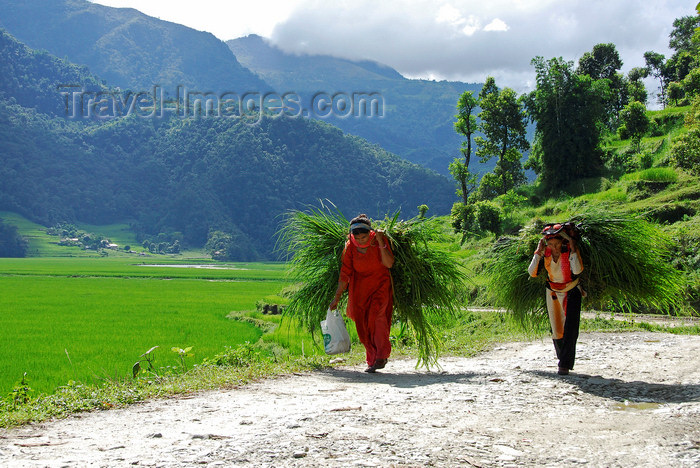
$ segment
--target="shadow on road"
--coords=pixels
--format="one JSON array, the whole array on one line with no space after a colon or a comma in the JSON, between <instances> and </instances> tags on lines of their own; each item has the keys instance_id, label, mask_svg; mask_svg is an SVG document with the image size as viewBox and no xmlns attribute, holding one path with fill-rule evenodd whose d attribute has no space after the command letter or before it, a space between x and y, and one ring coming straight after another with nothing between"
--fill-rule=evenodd
<instances>
[{"instance_id":1,"label":"shadow on road","mask_svg":"<svg viewBox=\"0 0 700 468\"><path fill-rule=\"evenodd\" d=\"M373 374L365 373L360 370L342 369L328 369L319 372L335 379L350 382L369 382L386 385L399 388L413 388L439 384L454 383L466 383L474 379L482 380L486 374L474 373L450 373L438 371L436 372L417 372L393 371L388 367Z\"/></svg>"},{"instance_id":2,"label":"shadow on road","mask_svg":"<svg viewBox=\"0 0 700 468\"><path fill-rule=\"evenodd\" d=\"M638 402L671 403L700 402L700 384L691 384L687 385L654 383L639 381L627 381L619 379L583 374L571 374L567 376L559 376L555 372L539 371L524 371L527 373L542 378L570 383L589 394L618 401L628 400Z\"/></svg>"}]
</instances>

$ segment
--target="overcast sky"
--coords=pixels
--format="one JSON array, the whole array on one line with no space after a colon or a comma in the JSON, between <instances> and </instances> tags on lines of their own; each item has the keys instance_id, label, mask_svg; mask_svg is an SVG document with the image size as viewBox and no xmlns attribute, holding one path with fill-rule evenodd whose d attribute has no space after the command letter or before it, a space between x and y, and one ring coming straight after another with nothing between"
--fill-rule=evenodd
<instances>
[{"instance_id":1,"label":"overcast sky","mask_svg":"<svg viewBox=\"0 0 700 468\"><path fill-rule=\"evenodd\" d=\"M597 43L614 43L624 63L623 72L644 64L643 53L651 49L669 56L668 42L673 20L682 16L694 15L697 0L470 0L271 0L233 1L211 0L95 0L102 5L136 8L146 14L212 33L223 41L254 33L267 38L274 44L289 52L333 55L353 59L370 59L389 65L407 77L482 82L491 74L499 87L511 87L520 93L533 88L534 72L530 62L534 56L559 57L575 61Z\"/></svg>"}]
</instances>

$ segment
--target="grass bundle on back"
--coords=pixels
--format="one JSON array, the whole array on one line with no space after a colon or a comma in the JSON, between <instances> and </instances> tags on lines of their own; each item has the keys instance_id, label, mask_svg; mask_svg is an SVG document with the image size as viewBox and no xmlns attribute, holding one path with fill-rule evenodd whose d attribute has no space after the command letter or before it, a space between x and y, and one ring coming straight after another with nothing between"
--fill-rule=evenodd
<instances>
[{"instance_id":1,"label":"grass bundle on back","mask_svg":"<svg viewBox=\"0 0 700 468\"><path fill-rule=\"evenodd\" d=\"M394 290L394 319L408 324L414 335L418 348L418 365L429 367L436 364L439 351L439 338L431 324L431 317L456 312L464 296L465 275L458 263L449 254L431 248L428 242L442 237L441 225L435 220L414 218L407 221L399 221L398 213L379 224L390 241L395 259L394 265L391 270ZM317 328L334 296L340 272L343 249L348 236L349 222L336 208L312 209L308 212L292 212L281 232L280 239L291 256L290 269L292 276L302 285L293 295L285 312L298 317L311 332Z\"/></svg>"},{"instance_id":2,"label":"grass bundle on back","mask_svg":"<svg viewBox=\"0 0 700 468\"><path fill-rule=\"evenodd\" d=\"M279 240L291 258L289 265L289 273L301 286L294 292L284 312L297 318L309 331L313 332L320 327L320 321L324 319L326 311L334 296L338 281L342 258L342 254L348 232L349 222L335 206L328 207L324 205L320 208L310 208L308 212L296 211L291 212L279 233Z\"/></svg>"},{"instance_id":3,"label":"grass bundle on back","mask_svg":"<svg viewBox=\"0 0 700 468\"><path fill-rule=\"evenodd\" d=\"M670 261L670 239L656 227L640 218L624 214L613 214L593 209L572 218L580 230L579 247L584 267L580 284L587 294L585 300L589 307L599 308L611 305L630 311L640 310L670 313L679 311L683 306L684 279L681 273L673 267ZM542 267L538 278L530 278L526 271L541 235L542 222L536 222L522 229L519 236L499 239L489 253L490 264L487 270L489 277L489 289L496 303L513 312L516 318L526 324L532 324L546 319L544 292L546 273Z\"/></svg>"},{"instance_id":4,"label":"grass bundle on back","mask_svg":"<svg viewBox=\"0 0 700 468\"><path fill-rule=\"evenodd\" d=\"M437 364L440 340L431 323L433 319L446 314L453 314L459 311L466 295L465 290L466 275L461 267L452 256L429 245L429 241L440 241L444 236L440 223L435 218L415 218L405 221L398 221L398 213L391 218L385 220L384 228L392 246L395 262L391 270L394 288L394 313L395 319L409 324L414 333L419 352L418 365L428 367Z\"/></svg>"}]
</instances>

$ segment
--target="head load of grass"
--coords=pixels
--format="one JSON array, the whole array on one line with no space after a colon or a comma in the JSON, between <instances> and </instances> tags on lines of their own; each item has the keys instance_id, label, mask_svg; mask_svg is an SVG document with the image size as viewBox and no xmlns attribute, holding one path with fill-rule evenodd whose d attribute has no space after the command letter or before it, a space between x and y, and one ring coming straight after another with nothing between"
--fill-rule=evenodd
<instances>
[{"instance_id":1,"label":"head load of grass","mask_svg":"<svg viewBox=\"0 0 700 468\"><path fill-rule=\"evenodd\" d=\"M589 208L586 212L575 216L570 220L577 225L580 234L579 247L584 267L580 283L587 294L585 299L589 307L597 308L611 305L628 311L641 310L648 312L678 312L684 308L684 277L670 262L671 240L653 224L629 214L617 214ZM489 252L489 263L487 269L490 293L496 303L512 312L523 324L537 322L546 318L544 294L546 275L542 267L538 278L531 278L526 271L541 235L542 221L537 220L520 230L519 236L500 238Z\"/></svg>"},{"instance_id":2,"label":"head load of grass","mask_svg":"<svg viewBox=\"0 0 700 468\"><path fill-rule=\"evenodd\" d=\"M457 312L464 297L465 274L460 266L452 256L431 246L429 242L442 240L442 225L434 218L416 218L399 222L397 213L374 226L384 229L390 241L395 260L391 270L394 290L394 320L408 324L413 333L419 352L418 364L428 367L436 364L439 351L439 339L431 323L431 318ZM334 296L339 277L343 250L348 239L349 220L335 207L321 206L304 212L296 211L290 213L280 233L280 240L291 257L290 272L300 286L293 294L286 312L295 316L312 332L317 328Z\"/></svg>"}]
</instances>

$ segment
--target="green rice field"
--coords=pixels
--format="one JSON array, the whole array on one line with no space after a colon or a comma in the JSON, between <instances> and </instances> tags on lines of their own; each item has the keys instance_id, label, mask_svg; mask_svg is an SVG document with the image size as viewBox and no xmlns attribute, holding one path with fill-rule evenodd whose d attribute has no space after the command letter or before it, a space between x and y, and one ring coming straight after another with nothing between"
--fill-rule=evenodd
<instances>
[{"instance_id":1,"label":"green rice field","mask_svg":"<svg viewBox=\"0 0 700 468\"><path fill-rule=\"evenodd\" d=\"M189 367L234 345L259 339L263 332L251 324L225 318L231 311L254 311L256 302L279 291L287 285L283 264L230 264L178 261L166 256L143 257L133 256L42 258L0 259L0 399L8 394L26 371L29 385L36 393L51 393L58 387L72 381L94 384L104 380L130 378L133 364L151 347L160 346L154 353L156 367L182 370L178 356L170 349L192 347L192 356L186 358L185 363Z\"/></svg>"}]
</instances>

